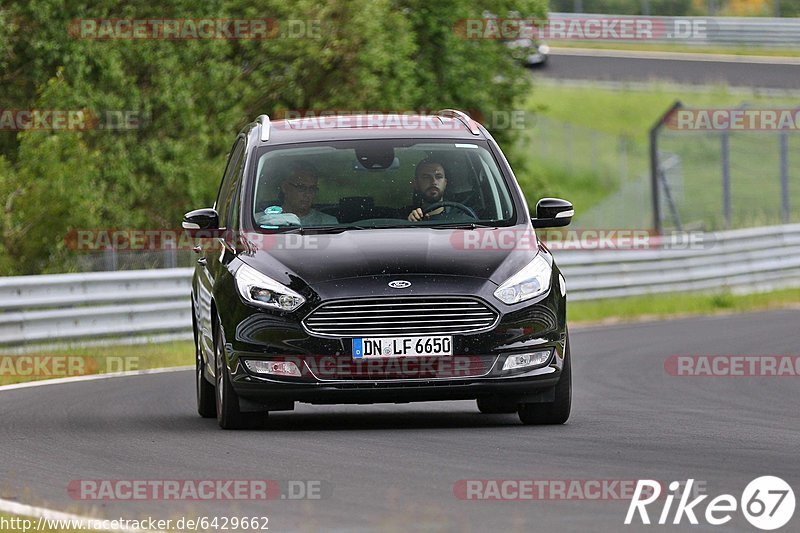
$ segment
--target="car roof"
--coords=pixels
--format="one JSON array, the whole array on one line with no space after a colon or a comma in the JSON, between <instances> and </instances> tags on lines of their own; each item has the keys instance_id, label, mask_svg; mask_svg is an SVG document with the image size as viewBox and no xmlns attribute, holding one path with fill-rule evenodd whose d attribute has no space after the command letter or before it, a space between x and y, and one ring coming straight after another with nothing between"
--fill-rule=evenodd
<instances>
[{"instance_id":1,"label":"car roof","mask_svg":"<svg viewBox=\"0 0 800 533\"><path fill-rule=\"evenodd\" d=\"M272 121L266 115L262 115L249 125L251 135L257 132L257 144L264 146L292 143L339 140L417 138L422 139L487 140L488 134L482 126L465 114L454 110L446 110L437 114L331 114L313 116L309 114L303 117Z\"/></svg>"}]
</instances>

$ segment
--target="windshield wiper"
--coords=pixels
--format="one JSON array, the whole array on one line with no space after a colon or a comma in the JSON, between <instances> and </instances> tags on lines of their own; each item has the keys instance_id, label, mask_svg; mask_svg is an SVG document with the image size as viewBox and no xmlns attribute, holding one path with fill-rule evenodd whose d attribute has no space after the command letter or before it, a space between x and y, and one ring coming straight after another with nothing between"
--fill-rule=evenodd
<instances>
[{"instance_id":1,"label":"windshield wiper","mask_svg":"<svg viewBox=\"0 0 800 533\"><path fill-rule=\"evenodd\" d=\"M423 226L427 228L438 229L466 229L489 228L496 228L496 226L484 223L472 222L460 222L456 223L437 224L434 224Z\"/></svg>"},{"instance_id":2,"label":"windshield wiper","mask_svg":"<svg viewBox=\"0 0 800 533\"><path fill-rule=\"evenodd\" d=\"M282 233L299 233L300 235L324 233L325 234L333 234L351 230L364 230L369 228L353 225L328 225L326 226L311 226L307 227L299 226L292 226L291 228L281 232Z\"/></svg>"}]
</instances>

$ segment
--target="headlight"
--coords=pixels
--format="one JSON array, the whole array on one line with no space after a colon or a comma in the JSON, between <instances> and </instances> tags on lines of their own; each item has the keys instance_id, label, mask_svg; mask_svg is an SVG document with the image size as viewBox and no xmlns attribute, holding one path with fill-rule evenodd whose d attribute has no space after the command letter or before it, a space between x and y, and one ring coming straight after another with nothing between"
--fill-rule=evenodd
<instances>
[{"instance_id":1,"label":"headlight","mask_svg":"<svg viewBox=\"0 0 800 533\"><path fill-rule=\"evenodd\" d=\"M506 281L494 292L494 296L503 302L510 305L530 299L545 293L549 289L552 272L550 264L539 254L532 261L516 274Z\"/></svg>"},{"instance_id":2,"label":"headlight","mask_svg":"<svg viewBox=\"0 0 800 533\"><path fill-rule=\"evenodd\" d=\"M547 55L550 53L550 48L547 44L542 44L538 46L538 51L540 54Z\"/></svg>"},{"instance_id":3,"label":"headlight","mask_svg":"<svg viewBox=\"0 0 800 533\"><path fill-rule=\"evenodd\" d=\"M292 311L298 308L305 302L305 298L301 296L294 291L267 276L244 264L239 267L235 274L236 285L241 296L245 301L253 305L265 308L287 311Z\"/></svg>"}]
</instances>

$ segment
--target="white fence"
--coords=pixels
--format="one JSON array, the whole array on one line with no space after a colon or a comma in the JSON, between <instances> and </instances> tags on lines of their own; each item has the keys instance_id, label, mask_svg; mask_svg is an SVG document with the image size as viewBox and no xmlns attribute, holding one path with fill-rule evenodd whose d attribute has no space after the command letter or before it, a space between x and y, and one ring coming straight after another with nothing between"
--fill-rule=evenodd
<instances>
[{"instance_id":1,"label":"white fence","mask_svg":"<svg viewBox=\"0 0 800 533\"><path fill-rule=\"evenodd\" d=\"M45 344L65 344L78 341L107 341L163 335L179 335L190 339L191 326L190 295L191 269L184 268L0 278L0 347L15 348ZM697 249L672 249L609 251L552 251L566 278L570 301L683 291L709 291L727 288L735 292L748 292L800 285L800 224L739 230L704 235L705 248Z\"/></svg>"}]
</instances>

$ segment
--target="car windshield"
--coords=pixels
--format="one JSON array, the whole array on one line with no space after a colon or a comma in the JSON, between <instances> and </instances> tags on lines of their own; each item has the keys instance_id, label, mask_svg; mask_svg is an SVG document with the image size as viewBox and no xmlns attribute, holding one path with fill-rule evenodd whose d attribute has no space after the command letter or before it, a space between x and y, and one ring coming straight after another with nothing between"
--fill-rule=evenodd
<instances>
[{"instance_id":1,"label":"car windshield","mask_svg":"<svg viewBox=\"0 0 800 533\"><path fill-rule=\"evenodd\" d=\"M319 143L265 148L256 153L253 166L256 178L252 193L252 213L254 227L262 231L283 231L289 228L361 228L458 225L506 225L511 223L514 211L507 184L486 143L391 140L382 139Z\"/></svg>"}]
</instances>

